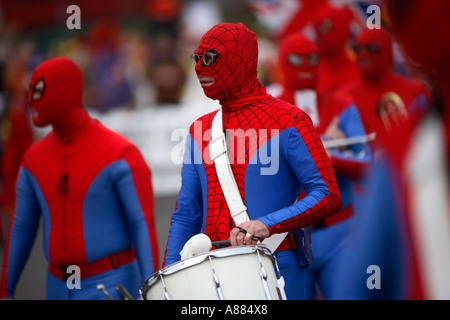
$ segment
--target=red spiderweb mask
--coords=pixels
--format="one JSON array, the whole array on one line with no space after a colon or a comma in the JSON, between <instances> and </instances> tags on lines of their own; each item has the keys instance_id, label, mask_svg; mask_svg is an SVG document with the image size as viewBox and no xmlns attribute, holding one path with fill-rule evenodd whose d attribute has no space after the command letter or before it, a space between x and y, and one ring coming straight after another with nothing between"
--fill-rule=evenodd
<instances>
[{"instance_id":1,"label":"red spiderweb mask","mask_svg":"<svg viewBox=\"0 0 450 320\"><path fill-rule=\"evenodd\" d=\"M377 76L382 77L388 73L391 69L393 60L392 51L392 41L388 32L383 29L369 29L365 28L358 36L355 40L355 50L359 68L363 76L370 77Z\"/></svg>"},{"instance_id":2,"label":"red spiderweb mask","mask_svg":"<svg viewBox=\"0 0 450 320\"><path fill-rule=\"evenodd\" d=\"M214 79L214 83L207 85L201 84L205 94L209 98L223 102L232 101L261 90L262 86L257 77L258 44L254 32L250 31L244 24L240 23L235 24L231 23L223 23L216 25L204 34L195 53L199 58L206 52L212 52L214 57L212 63L206 65L201 57L196 63L195 70L197 74L198 78L206 77Z\"/></svg>"},{"instance_id":3,"label":"red spiderweb mask","mask_svg":"<svg viewBox=\"0 0 450 320\"><path fill-rule=\"evenodd\" d=\"M284 87L292 91L308 89L315 89L318 77L319 50L313 41L312 41L300 33L293 33L282 40L280 44L279 55L279 62L284 78Z\"/></svg>"}]
</instances>

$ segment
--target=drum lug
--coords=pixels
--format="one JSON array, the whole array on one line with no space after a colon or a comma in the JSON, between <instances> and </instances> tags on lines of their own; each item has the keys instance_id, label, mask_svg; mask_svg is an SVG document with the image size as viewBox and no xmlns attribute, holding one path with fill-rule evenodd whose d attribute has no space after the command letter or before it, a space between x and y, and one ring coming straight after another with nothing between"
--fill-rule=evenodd
<instances>
[{"instance_id":1,"label":"drum lug","mask_svg":"<svg viewBox=\"0 0 450 320\"><path fill-rule=\"evenodd\" d=\"M167 291L167 288L164 281L162 274L160 274L160 277L161 281L164 291L164 296L165 300L173 300L173 298L171 294Z\"/></svg>"},{"instance_id":2,"label":"drum lug","mask_svg":"<svg viewBox=\"0 0 450 320\"><path fill-rule=\"evenodd\" d=\"M273 261L275 266L275 269L278 275L277 279L278 289L277 287L278 294L281 300L287 300L287 299L284 288L285 288L285 283L284 279L279 270L276 257L275 256Z\"/></svg>"},{"instance_id":3,"label":"drum lug","mask_svg":"<svg viewBox=\"0 0 450 320\"><path fill-rule=\"evenodd\" d=\"M220 283L219 279L215 271L211 257L209 255L209 259L213 274L213 278L215 283L216 289L218 296L219 300L225 300L222 289Z\"/></svg>"},{"instance_id":4,"label":"drum lug","mask_svg":"<svg viewBox=\"0 0 450 320\"><path fill-rule=\"evenodd\" d=\"M270 290L267 279L267 273L263 265L260 255L259 251L255 251L257 252L259 262L261 267L260 270L260 275L261 279L264 289L266 297L268 300L272 300L272 296L270 292Z\"/></svg>"},{"instance_id":5,"label":"drum lug","mask_svg":"<svg viewBox=\"0 0 450 320\"><path fill-rule=\"evenodd\" d=\"M284 290L285 286L285 282L283 276L279 276L281 277L277 279L278 287L277 289L278 293L278 294L281 300L287 300L287 298Z\"/></svg>"}]
</instances>

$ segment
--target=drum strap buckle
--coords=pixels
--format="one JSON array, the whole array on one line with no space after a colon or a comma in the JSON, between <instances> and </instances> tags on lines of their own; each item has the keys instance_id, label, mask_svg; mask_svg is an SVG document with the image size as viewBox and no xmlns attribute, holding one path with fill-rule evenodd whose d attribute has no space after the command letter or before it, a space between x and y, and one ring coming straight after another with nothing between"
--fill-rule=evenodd
<instances>
[{"instance_id":1,"label":"drum strap buckle","mask_svg":"<svg viewBox=\"0 0 450 320\"><path fill-rule=\"evenodd\" d=\"M215 137L210 141L209 146L210 157L212 161L214 161L219 157L227 152L227 147L225 135L222 131L217 137Z\"/></svg>"}]
</instances>

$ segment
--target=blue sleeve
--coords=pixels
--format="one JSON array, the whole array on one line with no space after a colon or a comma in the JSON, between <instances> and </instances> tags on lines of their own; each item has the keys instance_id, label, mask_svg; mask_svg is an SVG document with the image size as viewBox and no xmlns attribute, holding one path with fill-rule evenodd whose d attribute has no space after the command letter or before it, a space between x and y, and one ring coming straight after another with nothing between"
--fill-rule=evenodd
<instances>
[{"instance_id":1,"label":"blue sleeve","mask_svg":"<svg viewBox=\"0 0 450 320\"><path fill-rule=\"evenodd\" d=\"M172 215L164 265L169 265L177 261L181 258L179 253L182 249L185 243L193 236L201 232L203 223L203 208L204 198L202 194L201 181L196 166L204 166L200 163L195 162L201 162L200 152L193 138L189 133L186 139L185 150L181 175L181 188L177 199L176 210Z\"/></svg>"},{"instance_id":2,"label":"blue sleeve","mask_svg":"<svg viewBox=\"0 0 450 320\"><path fill-rule=\"evenodd\" d=\"M35 192L33 190L33 184L37 184L35 179L26 168L21 167L18 176L16 187L16 195L15 208L12 223L5 250L2 274L2 283L0 289L0 297L5 299L5 291L6 289L8 298L14 298L14 293L21 274L29 257L37 232L39 224L41 212Z\"/></svg>"},{"instance_id":3,"label":"blue sleeve","mask_svg":"<svg viewBox=\"0 0 450 320\"><path fill-rule=\"evenodd\" d=\"M422 112L426 112L430 109L430 105L426 97L423 93L422 93L418 95L409 106L407 106L408 113L411 113L419 111Z\"/></svg>"},{"instance_id":4,"label":"blue sleeve","mask_svg":"<svg viewBox=\"0 0 450 320\"><path fill-rule=\"evenodd\" d=\"M144 160L135 148L129 148L127 154L113 172L116 190L119 197L128 222L131 228L131 232L138 261L140 268L142 282L157 270L159 266L158 257L159 256L155 226L154 225L154 210L153 193L150 170Z\"/></svg>"},{"instance_id":5,"label":"blue sleeve","mask_svg":"<svg viewBox=\"0 0 450 320\"><path fill-rule=\"evenodd\" d=\"M279 134L281 140L286 133L288 133L288 138L287 143L279 143L285 147L284 158L307 195L294 204L261 217L260 220L269 228L274 226L283 222L285 226L275 227L274 232L280 232L294 230L309 225L318 221L325 215L334 213L340 205L340 197L333 171L330 163L322 146L314 138L306 137L309 141L305 141L296 128L289 128ZM318 210L323 210L320 214Z\"/></svg>"},{"instance_id":6,"label":"blue sleeve","mask_svg":"<svg viewBox=\"0 0 450 320\"><path fill-rule=\"evenodd\" d=\"M352 104L339 114L339 123L338 127L345 133L346 137L355 137L367 135L364 127L359 113L355 105ZM331 150L331 155L334 157L344 159L349 159L353 161L369 162L371 158L371 154L370 149L368 143L358 143L358 144L349 145L348 149L352 152L343 152L336 150L338 149Z\"/></svg>"}]
</instances>

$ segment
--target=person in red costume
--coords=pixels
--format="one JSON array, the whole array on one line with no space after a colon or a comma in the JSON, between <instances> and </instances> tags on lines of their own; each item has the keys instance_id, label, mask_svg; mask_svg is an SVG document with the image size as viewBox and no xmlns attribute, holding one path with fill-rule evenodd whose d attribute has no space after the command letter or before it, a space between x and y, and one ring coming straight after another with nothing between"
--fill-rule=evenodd
<instances>
[{"instance_id":1,"label":"person in red costume","mask_svg":"<svg viewBox=\"0 0 450 320\"><path fill-rule=\"evenodd\" d=\"M318 89L322 89L330 91L338 91L344 89L351 83L358 79L359 75L355 60L351 53L348 43L350 39L350 23L352 19L352 12L347 8L338 8L328 5L324 5L318 12L314 19L313 24L317 38L316 42L319 48L321 56L321 62L319 66L319 72Z\"/></svg>"},{"instance_id":2,"label":"person in red costume","mask_svg":"<svg viewBox=\"0 0 450 320\"><path fill-rule=\"evenodd\" d=\"M450 208L448 200L450 196L450 143L450 65L449 61L450 45L445 39L450 31L450 21L448 17L450 3L445 0L437 0L432 3L421 1L388 0L386 7L391 24L390 29L409 59L414 62L411 68L416 68L426 75L434 94L432 106L428 109L408 108L408 116L387 131L379 132L380 151L368 187L368 192L358 209L362 216L357 222L348 255L349 262L346 269L336 273L342 283L339 294L340 299L409 299L450 300L450 250Z\"/></svg>"},{"instance_id":3,"label":"person in red costume","mask_svg":"<svg viewBox=\"0 0 450 320\"><path fill-rule=\"evenodd\" d=\"M285 278L287 299L305 299L304 264L299 259L305 245L298 231L339 211L342 203L334 172L321 141L308 116L301 110L288 102L271 97L257 78L258 44L254 33L241 23L221 23L213 27L204 34L194 54L196 74L206 96L220 102L223 129L226 133L231 168L250 220L237 225L247 232L242 233L231 216L229 206L224 196L214 163L211 159L209 146L212 122L219 110L206 114L193 123L186 140L186 150L183 161L182 184L177 200L177 207L172 216L164 264L169 265L180 260L180 252L191 237L202 232L213 241L230 240L232 246L241 245L255 245L254 236L265 238L285 232L290 232L274 251L281 274ZM302 199L295 202L303 188L308 194ZM270 150L270 161L266 161Z\"/></svg>"},{"instance_id":4,"label":"person in red costume","mask_svg":"<svg viewBox=\"0 0 450 320\"><path fill-rule=\"evenodd\" d=\"M348 92L353 98L360 112L365 127L368 132L379 132L388 130L407 117L409 113L415 109L426 110L430 103L430 95L426 87L421 81L403 76L395 73L392 69L393 60L392 49L392 41L391 37L387 31L383 29L372 29L364 28L355 40L355 51L357 55L357 61L359 70L361 75L361 79L350 86Z\"/></svg>"},{"instance_id":5,"label":"person in red costume","mask_svg":"<svg viewBox=\"0 0 450 320\"><path fill-rule=\"evenodd\" d=\"M82 73L78 66L69 59L60 57L46 60L35 69L30 81L28 100L34 124L38 127L51 125L53 130L45 137L31 146L25 153L17 179L15 207L6 242L0 288L0 298L13 298L18 280L27 260L35 238L41 214L43 219L44 252L48 262L47 283L47 299L106 299L106 295L96 289L98 284L103 284L113 298L120 299L120 295L115 290L115 285L121 285L134 297L138 297L138 291L143 281L158 268L158 248L153 211L153 195L150 170L139 151L130 141L103 126L100 122L91 118L83 107L82 101L83 91ZM73 271L69 266L78 267L79 274Z\"/></svg>"},{"instance_id":6,"label":"person in red costume","mask_svg":"<svg viewBox=\"0 0 450 320\"><path fill-rule=\"evenodd\" d=\"M323 140L333 140L339 138L348 138L362 136L366 134L356 107L352 102L349 96L317 89L318 76L319 50L313 41L299 33L288 36L281 42L279 52L279 63L284 76L283 89L280 98L295 105L310 115L317 131ZM312 249L315 260L307 270L308 287L307 288L308 298L313 299L317 297L316 289L317 285L323 298L331 300L334 284L336 266L346 262L341 259L341 252L345 244L347 232L352 222L355 184L371 162L371 153L368 146L361 143L347 146L342 149L329 149L328 153L335 172L343 203L341 212L323 220L313 226L312 237Z\"/></svg>"},{"instance_id":7,"label":"person in red costume","mask_svg":"<svg viewBox=\"0 0 450 320\"><path fill-rule=\"evenodd\" d=\"M0 213L5 219L5 224L7 224L11 217L14 200L14 189L15 181L20 165L22 157L25 152L34 141L34 135L32 131L32 125L29 118L29 113L27 109L27 91L23 84L27 74L27 70L26 63L19 57L14 57L9 59L2 73L5 90L5 96L8 97L5 101L5 110L1 117L2 135L2 147L0 159Z\"/></svg>"}]
</instances>

